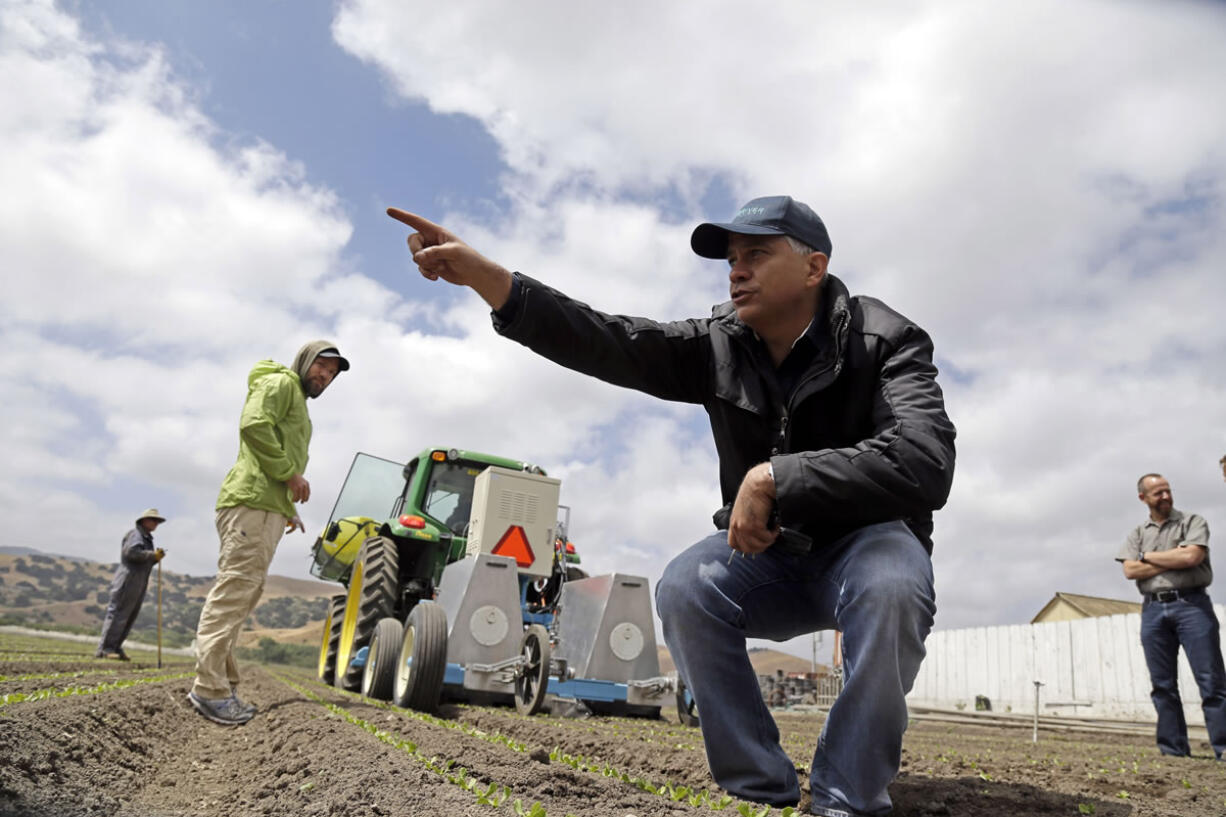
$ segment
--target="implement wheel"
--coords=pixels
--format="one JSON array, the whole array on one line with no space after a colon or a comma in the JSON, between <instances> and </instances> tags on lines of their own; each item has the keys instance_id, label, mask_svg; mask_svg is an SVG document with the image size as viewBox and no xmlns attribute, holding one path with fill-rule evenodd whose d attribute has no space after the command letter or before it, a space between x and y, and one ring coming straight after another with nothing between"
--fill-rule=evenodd
<instances>
[{"instance_id":1,"label":"implement wheel","mask_svg":"<svg viewBox=\"0 0 1226 817\"><path fill-rule=\"evenodd\" d=\"M403 627L397 618L385 618L378 621L368 647L368 653L361 681L361 692L363 696L382 701L390 701L392 697L397 661L403 633Z\"/></svg>"},{"instance_id":2,"label":"implement wheel","mask_svg":"<svg viewBox=\"0 0 1226 817\"><path fill-rule=\"evenodd\" d=\"M394 696L395 705L424 712L431 712L437 708L441 694L447 659L447 627L446 614L436 602L422 601L413 608L405 625L396 664Z\"/></svg>"},{"instance_id":3,"label":"implement wheel","mask_svg":"<svg viewBox=\"0 0 1226 817\"><path fill-rule=\"evenodd\" d=\"M538 712L542 707L547 690L549 677L551 656L551 647L548 633L544 627L538 624L529 625L522 638L520 650L522 664L516 669L515 680L515 704L517 711L521 714L530 716Z\"/></svg>"},{"instance_id":4,"label":"implement wheel","mask_svg":"<svg viewBox=\"0 0 1226 817\"><path fill-rule=\"evenodd\" d=\"M329 599L327 612L323 622L320 648L317 671L318 678L328 685L334 683L338 644L346 601L346 594L339 594Z\"/></svg>"},{"instance_id":5,"label":"implement wheel","mask_svg":"<svg viewBox=\"0 0 1226 817\"><path fill-rule=\"evenodd\" d=\"M334 683L337 687L352 691L359 690L363 669L350 666L352 659L359 649L368 643L379 620L394 615L398 586L398 552L395 542L385 537L372 537L364 542L352 566L342 628L340 634Z\"/></svg>"},{"instance_id":6,"label":"implement wheel","mask_svg":"<svg viewBox=\"0 0 1226 817\"><path fill-rule=\"evenodd\" d=\"M700 726L699 714L696 703L684 681L678 676L676 697L678 717L681 724L687 726L696 728Z\"/></svg>"}]
</instances>

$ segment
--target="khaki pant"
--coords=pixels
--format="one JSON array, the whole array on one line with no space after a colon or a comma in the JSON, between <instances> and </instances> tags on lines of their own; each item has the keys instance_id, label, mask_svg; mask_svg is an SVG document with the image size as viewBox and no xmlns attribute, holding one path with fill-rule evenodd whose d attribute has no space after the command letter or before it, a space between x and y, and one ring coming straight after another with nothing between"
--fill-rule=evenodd
<instances>
[{"instance_id":1,"label":"khaki pant","mask_svg":"<svg viewBox=\"0 0 1226 817\"><path fill-rule=\"evenodd\" d=\"M286 518L281 514L240 506L217 509L216 524L220 539L219 572L201 611L197 632L197 676L192 690L197 696L208 699L225 698L231 696L231 687L239 682L239 673L232 651L241 627L260 599L268 571L278 543L285 530Z\"/></svg>"}]
</instances>

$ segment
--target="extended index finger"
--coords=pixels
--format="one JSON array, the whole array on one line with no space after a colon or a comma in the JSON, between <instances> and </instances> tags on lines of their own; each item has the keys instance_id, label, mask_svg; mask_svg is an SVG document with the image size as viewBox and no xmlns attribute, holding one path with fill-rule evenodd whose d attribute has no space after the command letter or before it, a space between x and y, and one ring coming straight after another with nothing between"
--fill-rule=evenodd
<instances>
[{"instance_id":1,"label":"extended index finger","mask_svg":"<svg viewBox=\"0 0 1226 817\"><path fill-rule=\"evenodd\" d=\"M393 207L389 207L386 211L389 216L411 227L416 231L424 233L428 231L433 234L445 232L442 227L416 214Z\"/></svg>"}]
</instances>

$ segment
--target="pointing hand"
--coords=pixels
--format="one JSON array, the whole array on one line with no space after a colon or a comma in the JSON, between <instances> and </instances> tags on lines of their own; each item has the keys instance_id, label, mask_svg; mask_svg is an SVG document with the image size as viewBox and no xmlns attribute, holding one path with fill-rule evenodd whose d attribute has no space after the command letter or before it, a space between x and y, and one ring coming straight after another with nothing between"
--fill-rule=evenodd
<instances>
[{"instance_id":1,"label":"pointing hand","mask_svg":"<svg viewBox=\"0 0 1226 817\"><path fill-rule=\"evenodd\" d=\"M407 225L415 230L407 239L408 246L423 277L433 281L440 279L456 285L467 286L473 289L495 310L505 303L511 289L511 275L506 269L484 257L448 230L418 215L396 208L388 208L387 213L390 217Z\"/></svg>"}]
</instances>

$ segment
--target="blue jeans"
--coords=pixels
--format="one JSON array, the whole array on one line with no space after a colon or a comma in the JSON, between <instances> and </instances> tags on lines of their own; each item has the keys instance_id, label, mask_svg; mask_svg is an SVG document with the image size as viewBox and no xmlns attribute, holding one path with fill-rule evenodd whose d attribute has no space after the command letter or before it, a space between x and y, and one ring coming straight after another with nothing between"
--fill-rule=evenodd
<instances>
[{"instance_id":1,"label":"blue jeans","mask_svg":"<svg viewBox=\"0 0 1226 817\"><path fill-rule=\"evenodd\" d=\"M1168 602L1145 601L1142 613L1141 638L1152 686L1151 698L1157 713L1157 744L1162 754L1185 756L1190 754L1183 708L1178 689L1178 650L1182 644L1201 696L1203 715L1215 755L1220 761L1226 749L1226 674L1220 647L1219 625L1208 594L1202 593Z\"/></svg>"},{"instance_id":2,"label":"blue jeans","mask_svg":"<svg viewBox=\"0 0 1226 817\"><path fill-rule=\"evenodd\" d=\"M815 752L810 779L814 806L836 813L880 814L891 810L887 787L899 770L902 736L909 720L904 698L918 671L935 610L931 562L922 545L902 522L870 525L808 555L793 555L770 549L752 558L738 555L730 561L726 532L712 534L679 555L667 566L656 588L656 599L666 641L679 672L691 690L698 707L709 766L716 783L738 798L780 806L797 804L800 793L795 767L779 744L779 731L763 700L746 649L747 636L780 641L822 629L840 629L843 634L845 687L830 711Z\"/></svg>"}]
</instances>

